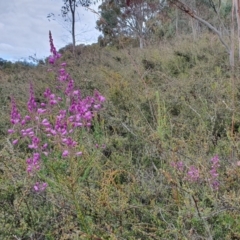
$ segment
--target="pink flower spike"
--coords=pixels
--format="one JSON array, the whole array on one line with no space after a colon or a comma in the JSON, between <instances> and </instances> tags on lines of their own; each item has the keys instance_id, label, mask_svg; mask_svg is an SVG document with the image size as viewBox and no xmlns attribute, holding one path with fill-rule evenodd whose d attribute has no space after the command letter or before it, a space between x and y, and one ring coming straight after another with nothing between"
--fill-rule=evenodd
<instances>
[{"instance_id":1,"label":"pink flower spike","mask_svg":"<svg viewBox=\"0 0 240 240\"><path fill-rule=\"evenodd\" d=\"M73 90L73 95L78 95L79 94L79 90L75 90L74 92Z\"/></svg>"},{"instance_id":2,"label":"pink flower spike","mask_svg":"<svg viewBox=\"0 0 240 240\"><path fill-rule=\"evenodd\" d=\"M28 133L28 136L33 137L34 136L34 132L32 131Z\"/></svg>"},{"instance_id":3,"label":"pink flower spike","mask_svg":"<svg viewBox=\"0 0 240 240\"><path fill-rule=\"evenodd\" d=\"M39 190L39 183L37 181L34 186L34 190L37 191Z\"/></svg>"},{"instance_id":4,"label":"pink flower spike","mask_svg":"<svg viewBox=\"0 0 240 240\"><path fill-rule=\"evenodd\" d=\"M50 99L55 99L55 94L50 94L49 98L50 96Z\"/></svg>"},{"instance_id":5,"label":"pink flower spike","mask_svg":"<svg viewBox=\"0 0 240 240\"><path fill-rule=\"evenodd\" d=\"M77 151L76 156L81 156L82 154L81 150L80 152L78 152Z\"/></svg>"},{"instance_id":6,"label":"pink flower spike","mask_svg":"<svg viewBox=\"0 0 240 240\"><path fill-rule=\"evenodd\" d=\"M17 144L19 140L17 139L16 139L12 141L12 144L15 145Z\"/></svg>"},{"instance_id":7,"label":"pink flower spike","mask_svg":"<svg viewBox=\"0 0 240 240\"><path fill-rule=\"evenodd\" d=\"M92 119L92 115L90 111L89 111L85 113L84 118L87 120L91 120Z\"/></svg>"},{"instance_id":8,"label":"pink flower spike","mask_svg":"<svg viewBox=\"0 0 240 240\"><path fill-rule=\"evenodd\" d=\"M61 66L64 67L67 65L64 61L62 64L61 62Z\"/></svg>"},{"instance_id":9,"label":"pink flower spike","mask_svg":"<svg viewBox=\"0 0 240 240\"><path fill-rule=\"evenodd\" d=\"M50 64L54 64L56 60L60 58L61 56L61 54L57 53L55 46L54 47L52 36L50 31L49 30L49 35L50 47L50 51L52 54L53 55L49 57L49 62Z\"/></svg>"},{"instance_id":10,"label":"pink flower spike","mask_svg":"<svg viewBox=\"0 0 240 240\"><path fill-rule=\"evenodd\" d=\"M46 143L45 144L44 143L42 147L43 149L47 148L48 144Z\"/></svg>"},{"instance_id":11,"label":"pink flower spike","mask_svg":"<svg viewBox=\"0 0 240 240\"><path fill-rule=\"evenodd\" d=\"M42 186L42 191L45 190L48 185L46 184L48 183L43 183Z\"/></svg>"},{"instance_id":12,"label":"pink flower spike","mask_svg":"<svg viewBox=\"0 0 240 240\"><path fill-rule=\"evenodd\" d=\"M40 141L38 137L34 137L33 135L32 140L32 144L30 144L27 146L31 149L37 149Z\"/></svg>"},{"instance_id":13,"label":"pink flower spike","mask_svg":"<svg viewBox=\"0 0 240 240\"><path fill-rule=\"evenodd\" d=\"M44 97L47 98L49 98L51 94L51 90L48 88L47 88L44 93Z\"/></svg>"},{"instance_id":14,"label":"pink flower spike","mask_svg":"<svg viewBox=\"0 0 240 240\"><path fill-rule=\"evenodd\" d=\"M196 182L198 180L200 176L199 171L195 166L190 166L189 169L188 173L187 171L188 179L189 181Z\"/></svg>"},{"instance_id":15,"label":"pink flower spike","mask_svg":"<svg viewBox=\"0 0 240 240\"><path fill-rule=\"evenodd\" d=\"M55 136L57 133L53 128L51 131L50 129L50 133Z\"/></svg>"},{"instance_id":16,"label":"pink flower spike","mask_svg":"<svg viewBox=\"0 0 240 240\"><path fill-rule=\"evenodd\" d=\"M10 120L12 124L16 124L20 122L21 120L21 116L17 108L14 98L11 98L11 120Z\"/></svg>"},{"instance_id":17,"label":"pink flower spike","mask_svg":"<svg viewBox=\"0 0 240 240\"><path fill-rule=\"evenodd\" d=\"M55 100L50 100L50 104L52 105L56 105L57 103L57 101Z\"/></svg>"},{"instance_id":18,"label":"pink flower spike","mask_svg":"<svg viewBox=\"0 0 240 240\"><path fill-rule=\"evenodd\" d=\"M100 104L96 104L95 106L94 104L94 108L98 110L99 108L100 110L101 106Z\"/></svg>"},{"instance_id":19,"label":"pink flower spike","mask_svg":"<svg viewBox=\"0 0 240 240\"><path fill-rule=\"evenodd\" d=\"M71 122L74 120L74 116L71 116L67 119Z\"/></svg>"},{"instance_id":20,"label":"pink flower spike","mask_svg":"<svg viewBox=\"0 0 240 240\"><path fill-rule=\"evenodd\" d=\"M49 62L50 64L54 64L54 59L51 55L49 58Z\"/></svg>"},{"instance_id":21,"label":"pink flower spike","mask_svg":"<svg viewBox=\"0 0 240 240\"><path fill-rule=\"evenodd\" d=\"M77 127L82 126L82 123L74 123L74 127Z\"/></svg>"},{"instance_id":22,"label":"pink flower spike","mask_svg":"<svg viewBox=\"0 0 240 240\"><path fill-rule=\"evenodd\" d=\"M25 131L28 133L32 132L32 128L27 128Z\"/></svg>"},{"instance_id":23,"label":"pink flower spike","mask_svg":"<svg viewBox=\"0 0 240 240\"><path fill-rule=\"evenodd\" d=\"M73 147L75 147L77 144L76 140L75 142L74 140L71 145Z\"/></svg>"},{"instance_id":24,"label":"pink flower spike","mask_svg":"<svg viewBox=\"0 0 240 240\"><path fill-rule=\"evenodd\" d=\"M33 188L36 192L40 192L44 191L47 187L47 183L42 183L36 182Z\"/></svg>"},{"instance_id":25,"label":"pink flower spike","mask_svg":"<svg viewBox=\"0 0 240 240\"><path fill-rule=\"evenodd\" d=\"M69 155L69 151L68 150L64 150L62 154L63 157L67 157Z\"/></svg>"},{"instance_id":26,"label":"pink flower spike","mask_svg":"<svg viewBox=\"0 0 240 240\"><path fill-rule=\"evenodd\" d=\"M67 131L65 129L61 134L62 136L63 134L63 136L67 134Z\"/></svg>"},{"instance_id":27,"label":"pink flower spike","mask_svg":"<svg viewBox=\"0 0 240 240\"><path fill-rule=\"evenodd\" d=\"M46 126L44 127L49 127L50 125L49 121L47 119L43 119L41 123L42 123L42 125ZM48 129L49 128L45 129L48 130Z\"/></svg>"},{"instance_id":28,"label":"pink flower spike","mask_svg":"<svg viewBox=\"0 0 240 240\"><path fill-rule=\"evenodd\" d=\"M25 115L25 120L27 121L31 120L31 117L27 115L26 117Z\"/></svg>"},{"instance_id":29,"label":"pink flower spike","mask_svg":"<svg viewBox=\"0 0 240 240\"><path fill-rule=\"evenodd\" d=\"M15 132L13 129L8 129L8 133L11 134Z\"/></svg>"},{"instance_id":30,"label":"pink flower spike","mask_svg":"<svg viewBox=\"0 0 240 240\"><path fill-rule=\"evenodd\" d=\"M106 100L104 96L100 95L101 94L97 91L95 91L94 94L95 99L99 101L100 102L104 102Z\"/></svg>"},{"instance_id":31,"label":"pink flower spike","mask_svg":"<svg viewBox=\"0 0 240 240\"><path fill-rule=\"evenodd\" d=\"M46 119L43 119L42 122L42 124L48 123L50 122Z\"/></svg>"},{"instance_id":32,"label":"pink flower spike","mask_svg":"<svg viewBox=\"0 0 240 240\"><path fill-rule=\"evenodd\" d=\"M37 102L35 101L35 97L32 83L30 83L29 95L29 99L27 103L28 108L29 112L34 112L36 110L37 106Z\"/></svg>"},{"instance_id":33,"label":"pink flower spike","mask_svg":"<svg viewBox=\"0 0 240 240\"><path fill-rule=\"evenodd\" d=\"M31 165L27 167L27 171L30 175L32 171L32 166Z\"/></svg>"},{"instance_id":34,"label":"pink flower spike","mask_svg":"<svg viewBox=\"0 0 240 240\"><path fill-rule=\"evenodd\" d=\"M105 97L104 97L100 95L99 97L99 101L102 102L106 101L105 100Z\"/></svg>"},{"instance_id":35,"label":"pink flower spike","mask_svg":"<svg viewBox=\"0 0 240 240\"><path fill-rule=\"evenodd\" d=\"M21 124L22 126L26 124L26 120L24 118L21 122Z\"/></svg>"},{"instance_id":36,"label":"pink flower spike","mask_svg":"<svg viewBox=\"0 0 240 240\"><path fill-rule=\"evenodd\" d=\"M37 108L37 113L40 114L42 114L46 112L46 109L39 108L38 110Z\"/></svg>"}]
</instances>

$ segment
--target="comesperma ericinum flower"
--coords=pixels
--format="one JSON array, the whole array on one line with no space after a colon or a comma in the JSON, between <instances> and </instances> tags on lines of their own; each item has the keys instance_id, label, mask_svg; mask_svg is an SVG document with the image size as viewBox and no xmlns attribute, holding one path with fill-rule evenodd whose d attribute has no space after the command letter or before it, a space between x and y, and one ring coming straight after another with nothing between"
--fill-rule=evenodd
<instances>
[{"instance_id":1,"label":"comesperma ericinum flower","mask_svg":"<svg viewBox=\"0 0 240 240\"><path fill-rule=\"evenodd\" d=\"M36 182L33 188L35 190L33 191L40 192L44 191L47 187L47 183L44 183Z\"/></svg>"},{"instance_id":2,"label":"comesperma ericinum flower","mask_svg":"<svg viewBox=\"0 0 240 240\"><path fill-rule=\"evenodd\" d=\"M11 123L15 125L15 124L20 123L21 119L21 116L17 108L16 103L13 97L11 99Z\"/></svg>"},{"instance_id":3,"label":"comesperma ericinum flower","mask_svg":"<svg viewBox=\"0 0 240 240\"><path fill-rule=\"evenodd\" d=\"M16 105L14 98L11 98L11 116L10 120L13 126L7 130L12 137L11 143L14 145L18 144L20 137L22 141L26 141L30 152L32 152L32 157L28 157L26 161L26 170L30 177L36 176L36 172L40 170L41 164L41 155L48 156L50 162L53 160L50 156L54 156L55 151L59 154L59 150L63 158L70 157L81 156L82 152L77 150L79 143L73 138L77 136L75 133L78 128L87 128L91 126L95 113L100 110L105 99L98 91L94 91L93 96L87 96L83 98L80 90L76 88L74 81L66 71L66 63L62 62L58 71L54 66L49 70L55 73L57 82L56 83L55 89L48 88L43 92L44 101L40 103L36 102L32 83L30 84L29 95L29 99L27 103L27 108L30 113L23 118L21 116ZM49 32L50 49L51 55L49 58L49 64L54 65L61 56L57 51L53 43L51 32ZM37 193L45 190L48 183L36 182L33 188ZM56 144L56 148L52 148L53 144ZM19 139L14 135L19 134Z\"/></svg>"},{"instance_id":4,"label":"comesperma ericinum flower","mask_svg":"<svg viewBox=\"0 0 240 240\"><path fill-rule=\"evenodd\" d=\"M68 150L64 150L62 154L63 157L67 157L69 155L69 151Z\"/></svg>"},{"instance_id":5,"label":"comesperma ericinum flower","mask_svg":"<svg viewBox=\"0 0 240 240\"><path fill-rule=\"evenodd\" d=\"M8 129L8 133L11 134L15 132L15 130L13 129Z\"/></svg>"},{"instance_id":6,"label":"comesperma ericinum flower","mask_svg":"<svg viewBox=\"0 0 240 240\"><path fill-rule=\"evenodd\" d=\"M220 185L219 181L218 180L218 168L220 167L219 160L220 162L218 155L216 155L211 159L212 167L211 165L211 170L209 172L210 176L209 181L211 186L213 190L218 190Z\"/></svg>"},{"instance_id":7,"label":"comesperma ericinum flower","mask_svg":"<svg viewBox=\"0 0 240 240\"><path fill-rule=\"evenodd\" d=\"M195 182L199 180L200 174L198 169L194 166L190 166L188 171L187 174L187 179L190 181Z\"/></svg>"},{"instance_id":8,"label":"comesperma ericinum flower","mask_svg":"<svg viewBox=\"0 0 240 240\"><path fill-rule=\"evenodd\" d=\"M18 143L19 139L16 139L12 141L12 144L15 145Z\"/></svg>"},{"instance_id":9,"label":"comesperma ericinum flower","mask_svg":"<svg viewBox=\"0 0 240 240\"><path fill-rule=\"evenodd\" d=\"M35 100L34 92L32 83L30 84L29 95L29 99L27 104L29 112L34 112L36 110L37 106L37 104Z\"/></svg>"}]
</instances>

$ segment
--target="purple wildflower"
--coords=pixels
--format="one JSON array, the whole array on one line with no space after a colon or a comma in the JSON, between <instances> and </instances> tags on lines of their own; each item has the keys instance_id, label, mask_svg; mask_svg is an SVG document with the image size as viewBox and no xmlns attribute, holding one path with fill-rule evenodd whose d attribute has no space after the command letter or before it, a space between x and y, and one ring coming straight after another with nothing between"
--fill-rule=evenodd
<instances>
[{"instance_id":1,"label":"purple wildflower","mask_svg":"<svg viewBox=\"0 0 240 240\"><path fill-rule=\"evenodd\" d=\"M44 191L47 187L47 183L42 183L36 182L33 188L35 190L33 191L40 192Z\"/></svg>"},{"instance_id":2,"label":"purple wildflower","mask_svg":"<svg viewBox=\"0 0 240 240\"><path fill-rule=\"evenodd\" d=\"M18 143L19 139L16 139L12 141L12 144L15 145Z\"/></svg>"},{"instance_id":3,"label":"purple wildflower","mask_svg":"<svg viewBox=\"0 0 240 240\"><path fill-rule=\"evenodd\" d=\"M8 129L8 133L11 134L15 132L14 129Z\"/></svg>"},{"instance_id":4,"label":"purple wildflower","mask_svg":"<svg viewBox=\"0 0 240 240\"><path fill-rule=\"evenodd\" d=\"M199 171L195 166L191 166L190 165L189 170L187 173L187 179L190 181L194 182L198 181L198 180L200 176Z\"/></svg>"},{"instance_id":5,"label":"purple wildflower","mask_svg":"<svg viewBox=\"0 0 240 240\"><path fill-rule=\"evenodd\" d=\"M212 167L211 165L211 170L209 171L210 175L210 179L209 180L210 184L213 189L214 190L218 190L220 184L218 180L218 175L219 175L217 171L220 166L219 162L219 158L218 155L216 155L211 159Z\"/></svg>"},{"instance_id":6,"label":"purple wildflower","mask_svg":"<svg viewBox=\"0 0 240 240\"><path fill-rule=\"evenodd\" d=\"M183 171L184 169L184 163L181 161L177 161L179 162L172 162L171 165L173 167L179 171Z\"/></svg>"},{"instance_id":7,"label":"purple wildflower","mask_svg":"<svg viewBox=\"0 0 240 240\"><path fill-rule=\"evenodd\" d=\"M38 146L40 141L38 137L34 136L32 138L32 144L31 144L27 146L31 149L38 149Z\"/></svg>"},{"instance_id":8,"label":"purple wildflower","mask_svg":"<svg viewBox=\"0 0 240 240\"><path fill-rule=\"evenodd\" d=\"M21 120L21 116L19 112L18 111L14 98L11 98L11 106L12 104L11 113L11 122L12 124L16 124L20 122Z\"/></svg>"},{"instance_id":9,"label":"purple wildflower","mask_svg":"<svg viewBox=\"0 0 240 240\"><path fill-rule=\"evenodd\" d=\"M103 103L105 101L105 97L101 95L98 91L95 91L94 94L94 98L101 103Z\"/></svg>"},{"instance_id":10,"label":"purple wildflower","mask_svg":"<svg viewBox=\"0 0 240 240\"><path fill-rule=\"evenodd\" d=\"M60 58L61 57L61 53L60 55L56 50L55 46L54 46L52 37L51 32L50 30L49 33L49 37L50 47L50 51L52 54L53 55L49 57L49 62L50 64L54 64L56 60Z\"/></svg>"},{"instance_id":11,"label":"purple wildflower","mask_svg":"<svg viewBox=\"0 0 240 240\"><path fill-rule=\"evenodd\" d=\"M40 154L38 153L34 153L32 158L28 158L26 161L27 165L27 172L31 174L35 173L34 172L39 170L40 168L40 162L39 164L40 158Z\"/></svg>"},{"instance_id":12,"label":"purple wildflower","mask_svg":"<svg viewBox=\"0 0 240 240\"><path fill-rule=\"evenodd\" d=\"M63 157L67 157L69 155L69 151L68 150L64 150L62 154Z\"/></svg>"},{"instance_id":13,"label":"purple wildflower","mask_svg":"<svg viewBox=\"0 0 240 240\"><path fill-rule=\"evenodd\" d=\"M29 96L30 94L29 99L27 104L29 112L34 112L36 110L37 106L37 104L35 100L34 92L32 82L30 85L29 94Z\"/></svg>"}]
</instances>

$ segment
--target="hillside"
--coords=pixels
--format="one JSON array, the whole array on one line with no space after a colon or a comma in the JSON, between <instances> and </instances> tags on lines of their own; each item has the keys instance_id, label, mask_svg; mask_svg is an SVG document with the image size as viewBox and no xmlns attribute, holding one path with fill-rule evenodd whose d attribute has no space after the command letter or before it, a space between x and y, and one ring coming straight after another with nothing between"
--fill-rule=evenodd
<instances>
[{"instance_id":1,"label":"hillside","mask_svg":"<svg viewBox=\"0 0 240 240\"><path fill-rule=\"evenodd\" d=\"M0 97L1 106L0 129L1 138L0 147L0 235L5 239L158 239L240 239L239 194L240 160L239 132L240 122L239 67L230 72L227 53L219 41L211 34L205 34L195 41L189 36L183 36L141 49L129 46L124 48L102 47L96 44L89 46L77 46L75 58L69 48L61 49L62 56L57 65L52 67L47 63L33 67L17 65L0 69L1 92ZM35 149L29 149L30 140L21 137L15 146L12 141L17 137L7 133L10 128L11 96L15 99L17 107L22 114L26 114L29 95L29 83L33 84L37 103L42 103L47 99L43 93L47 87L56 90L56 74L62 62L66 62L66 70L74 81L83 98L90 96L97 90L106 99L100 110L95 112L91 126L81 128L71 135L78 142L75 148L81 151L81 156L65 158L61 155L62 144L49 140L50 151L46 156L41 152L41 169L33 176L26 172L26 160ZM34 181L44 181L49 186L43 191L33 191ZM54 109L48 116L53 123L58 110ZM64 99L58 106L62 107L68 101Z\"/></svg>"}]
</instances>

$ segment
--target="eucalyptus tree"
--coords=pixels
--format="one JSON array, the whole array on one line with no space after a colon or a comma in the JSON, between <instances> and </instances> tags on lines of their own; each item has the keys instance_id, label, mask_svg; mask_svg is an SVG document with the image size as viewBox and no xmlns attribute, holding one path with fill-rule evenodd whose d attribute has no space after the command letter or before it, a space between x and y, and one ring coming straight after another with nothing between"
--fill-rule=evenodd
<instances>
[{"instance_id":1,"label":"eucalyptus tree","mask_svg":"<svg viewBox=\"0 0 240 240\"><path fill-rule=\"evenodd\" d=\"M81 6L84 7L90 7L88 6L92 3L91 0L63 0L63 4L61 8L61 16L63 17L64 21L72 23L71 24L71 29L70 31L72 39L73 51L74 52L75 52L76 40L75 28L76 18L76 12L77 7ZM50 19L51 18L55 16L53 15L55 14L51 13L46 16Z\"/></svg>"},{"instance_id":2,"label":"eucalyptus tree","mask_svg":"<svg viewBox=\"0 0 240 240\"><path fill-rule=\"evenodd\" d=\"M100 18L97 22L97 28L103 32L105 38L111 39L116 38L121 35L137 38L139 42L139 47L142 48L144 47L144 41L146 40L146 36L148 32L148 27L147 22L161 12L164 7L163 1L161 0L114 0L105 0L99 7Z\"/></svg>"},{"instance_id":3,"label":"eucalyptus tree","mask_svg":"<svg viewBox=\"0 0 240 240\"><path fill-rule=\"evenodd\" d=\"M196 11L190 4L188 0L167 0L170 4L176 7L189 16L204 25L217 35L229 55L229 59L230 65L233 68L235 64L234 61L234 54L235 26L236 24L238 29L239 49L239 60L240 58L240 0L232 0L232 2L221 0L193 0L198 3L200 7L204 5L208 7L208 9L212 11L216 15L209 15L210 17L206 19L206 11ZM227 25L224 17L230 18L229 24ZM215 21L212 20L216 17Z\"/></svg>"}]
</instances>

